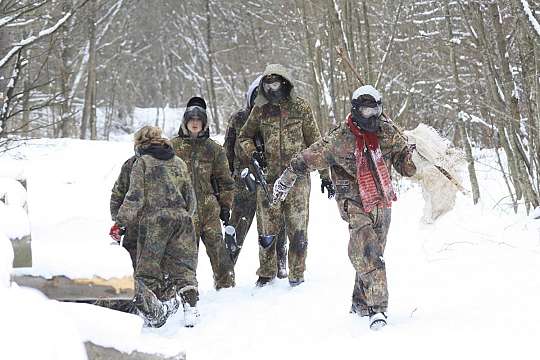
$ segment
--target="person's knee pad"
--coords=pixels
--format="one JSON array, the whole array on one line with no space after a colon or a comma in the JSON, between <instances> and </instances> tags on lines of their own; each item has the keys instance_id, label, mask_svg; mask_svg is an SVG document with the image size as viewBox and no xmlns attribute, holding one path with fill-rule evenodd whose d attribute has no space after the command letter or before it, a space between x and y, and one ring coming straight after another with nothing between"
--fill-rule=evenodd
<instances>
[{"instance_id":1,"label":"person's knee pad","mask_svg":"<svg viewBox=\"0 0 540 360\"><path fill-rule=\"evenodd\" d=\"M259 242L260 246L264 248L264 249L268 249L273 243L275 239L276 236L274 235L260 235L259 238Z\"/></svg>"}]
</instances>

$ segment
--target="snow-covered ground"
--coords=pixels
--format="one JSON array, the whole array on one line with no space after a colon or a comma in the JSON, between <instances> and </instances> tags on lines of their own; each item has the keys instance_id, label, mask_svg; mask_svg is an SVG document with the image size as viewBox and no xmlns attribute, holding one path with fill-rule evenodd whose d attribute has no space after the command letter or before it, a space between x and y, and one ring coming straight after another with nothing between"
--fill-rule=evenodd
<instances>
[{"instance_id":1,"label":"snow-covered ground","mask_svg":"<svg viewBox=\"0 0 540 360\"><path fill-rule=\"evenodd\" d=\"M30 290L2 288L0 310L11 313L11 321L17 322L16 313L24 314L24 327L18 323L15 329L9 320L0 327L0 340L17 343L25 329L36 328L28 339L44 334L63 336L63 330L38 309L54 308L78 334L65 340L66 349L77 353L77 339L91 339L106 346L115 345L122 349L159 349L167 354L185 350L189 359L312 359L373 357L379 359L413 358L422 359L490 358L494 359L535 358L537 340L540 335L540 223L522 213L515 215L502 199L506 196L504 184L488 153L478 153L482 202L474 207L471 199L459 195L455 209L430 225L421 224L423 203L420 188L406 182L393 211L393 218L385 255L390 293L389 326L379 332L370 331L366 320L349 313L354 272L347 256L348 226L340 219L334 199L329 200L319 192L318 176L314 175L311 199L306 283L291 289L286 280L278 280L261 290L254 287L258 262L256 234L252 226L236 268L237 287L216 292L213 288L210 264L201 243L198 274L201 296L199 325L191 329L183 327L182 313L175 314L162 329L140 329L140 322L136 317L82 304L68 304L45 301ZM130 142L96 142L72 140L36 140L10 154L0 157L0 169L13 173L24 171L29 183L29 201L36 271L53 274L59 271L71 271L78 276L108 268L112 257L100 256L81 265L69 264L73 251L124 251L108 244L107 234L110 226L108 203L110 189L124 160L131 156L132 146ZM37 258L48 242L56 238L61 239L62 255L55 259ZM0 345L0 358L24 358L8 352ZM41 306L31 306L24 299L39 299ZM45 358L77 358L69 355ZM125 332L130 335L123 339L120 335Z\"/></svg>"}]
</instances>

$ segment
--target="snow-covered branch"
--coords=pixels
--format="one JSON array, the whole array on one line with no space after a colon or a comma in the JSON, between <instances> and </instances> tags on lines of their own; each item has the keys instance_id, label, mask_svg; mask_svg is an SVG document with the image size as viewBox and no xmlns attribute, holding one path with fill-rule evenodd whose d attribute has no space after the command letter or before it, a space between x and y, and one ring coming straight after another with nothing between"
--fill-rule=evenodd
<instances>
[{"instance_id":1,"label":"snow-covered branch","mask_svg":"<svg viewBox=\"0 0 540 360\"><path fill-rule=\"evenodd\" d=\"M29 36L28 38L22 40L13 47L0 61L0 68L6 65L9 61L15 54L26 46L28 46L52 34L56 31L72 16L73 12L68 12L52 26L46 29L42 30L36 35Z\"/></svg>"}]
</instances>

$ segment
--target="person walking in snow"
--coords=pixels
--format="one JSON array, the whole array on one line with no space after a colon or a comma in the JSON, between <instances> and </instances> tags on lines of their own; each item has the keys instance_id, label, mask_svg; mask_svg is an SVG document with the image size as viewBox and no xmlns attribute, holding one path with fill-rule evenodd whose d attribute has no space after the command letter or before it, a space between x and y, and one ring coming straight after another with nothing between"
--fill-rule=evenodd
<instances>
[{"instance_id":1,"label":"person walking in snow","mask_svg":"<svg viewBox=\"0 0 540 360\"><path fill-rule=\"evenodd\" d=\"M260 164L267 163L267 182L270 187L288 164L293 155L321 139L321 135L309 104L303 99L295 95L292 77L287 69L277 64L271 64L266 67L258 86L258 93L252 110L238 137L239 144L247 161L253 158ZM309 211L310 179L303 176L293 188L290 197L280 205L270 207L264 193L260 188L257 195L257 220L261 222L259 241L259 256L260 266L257 271L258 279L255 285L263 287L276 277L278 268L276 257L276 237L285 226L289 241L289 284L295 287L304 281L304 275L308 241L307 230ZM321 171L322 189L327 189L330 197L334 191L327 169ZM254 142L257 137L261 137L264 144L264 153L259 152Z\"/></svg>"},{"instance_id":2,"label":"person walking in snow","mask_svg":"<svg viewBox=\"0 0 540 360\"><path fill-rule=\"evenodd\" d=\"M245 158L241 156L241 150L237 141L237 135L245 123L254 105L257 92L262 76L258 76L251 84L246 94L246 107L234 113L230 118L226 132L224 145L229 165L230 171L235 181L236 186L231 213L230 223L236 230L236 237L237 251L232 255L235 265L237 260L246 236L252 223L256 210L256 196L247 189L241 178L242 169L249 168L250 164ZM278 235L276 248L278 268L277 278L287 278L287 240L284 227ZM260 223L257 222L258 232L261 233L260 228Z\"/></svg>"},{"instance_id":3,"label":"person walking in snow","mask_svg":"<svg viewBox=\"0 0 540 360\"><path fill-rule=\"evenodd\" d=\"M230 209L232 205L234 190L234 181L230 175L227 160L223 147L209 138L209 126L206 111L206 102L201 97L193 97L188 102L177 137L172 139L172 143L177 156L185 161L191 175L197 199L197 211L194 216L195 231L198 245L199 237L204 244L211 263L214 277L214 285L217 290L223 288L234 287L235 281L233 263L224 243L220 219L227 224L230 217Z\"/></svg>"},{"instance_id":4,"label":"person walking in snow","mask_svg":"<svg viewBox=\"0 0 540 360\"><path fill-rule=\"evenodd\" d=\"M161 131L158 127L146 126L136 132L134 138L137 157L133 163L129 178L129 188L118 210L115 220L119 227L130 227L138 223L137 258L134 276L135 280L135 293L134 304L138 312L144 318L146 326L161 327L170 315L175 312L179 305L178 297L184 306L185 326L192 326L198 314L197 307L198 295L196 275L197 257L197 248L192 218L196 208L195 196L186 164L175 155L169 140L161 137Z\"/></svg>"},{"instance_id":5,"label":"person walking in snow","mask_svg":"<svg viewBox=\"0 0 540 360\"><path fill-rule=\"evenodd\" d=\"M388 296L385 263L383 258L387 235L391 217L391 203L397 199L391 181L391 165L401 175L411 177L417 170L411 159L413 146L409 146L406 139L392 121L382 115L382 95L370 85L359 87L352 95L351 104L351 112L343 123L333 130L324 138L294 156L285 170L276 181L273 189L274 201L279 202L284 200L295 184L312 171L332 166L332 177L336 186L336 198L341 217L348 222L350 235L348 254L356 273L352 302L351 312L364 316L369 316L371 328L376 329L386 325L386 314L388 303Z\"/></svg>"}]
</instances>

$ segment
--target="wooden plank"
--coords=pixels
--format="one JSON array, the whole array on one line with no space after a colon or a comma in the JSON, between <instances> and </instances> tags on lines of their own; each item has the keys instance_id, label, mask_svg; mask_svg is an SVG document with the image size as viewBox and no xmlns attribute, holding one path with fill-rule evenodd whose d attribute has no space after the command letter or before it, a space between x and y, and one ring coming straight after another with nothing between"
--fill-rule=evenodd
<instances>
[{"instance_id":1,"label":"wooden plank","mask_svg":"<svg viewBox=\"0 0 540 360\"><path fill-rule=\"evenodd\" d=\"M133 298L134 294L134 283L132 275L120 278L103 279L98 277L87 279L70 279L64 276L56 276L50 279L46 279L38 276L22 275L17 275L13 277L13 281L19 285L37 289L51 299L71 301L80 300L84 301L101 299L106 300L128 300Z\"/></svg>"},{"instance_id":2,"label":"wooden plank","mask_svg":"<svg viewBox=\"0 0 540 360\"><path fill-rule=\"evenodd\" d=\"M130 353L125 353L113 348L100 346L95 344L91 342L85 342L85 346L88 357L89 360L185 360L186 356L185 352L180 353L172 357L168 357L163 355L157 354L153 354L143 353L138 351L134 351Z\"/></svg>"},{"instance_id":3,"label":"wooden plank","mask_svg":"<svg viewBox=\"0 0 540 360\"><path fill-rule=\"evenodd\" d=\"M11 239L11 241L14 253L13 266L14 268L27 267L31 267L32 265L31 237L31 234L25 236L21 239Z\"/></svg>"}]
</instances>

